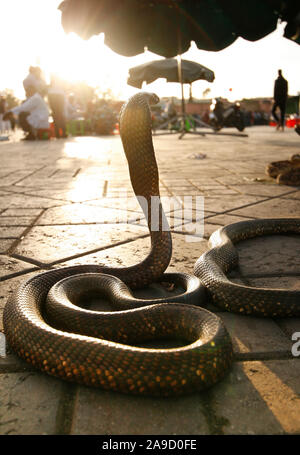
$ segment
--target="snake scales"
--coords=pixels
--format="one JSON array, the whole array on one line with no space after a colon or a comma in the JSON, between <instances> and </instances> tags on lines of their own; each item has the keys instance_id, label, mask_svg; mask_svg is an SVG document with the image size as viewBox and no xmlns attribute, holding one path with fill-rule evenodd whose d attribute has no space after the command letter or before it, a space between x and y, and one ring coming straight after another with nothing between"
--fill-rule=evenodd
<instances>
[{"instance_id":1,"label":"snake scales","mask_svg":"<svg viewBox=\"0 0 300 455\"><path fill-rule=\"evenodd\" d=\"M203 389L222 379L233 361L232 343L227 331L219 317L197 305L204 300L204 289L197 277L184 274L163 274L171 260L172 246L170 231L162 228L166 221L159 197L158 172L152 143L150 103L158 101L155 95L139 93L131 98L122 109L120 116L120 132L128 164L132 186L147 219L151 241L151 251L143 261L131 267L113 268L100 265L81 265L52 270L33 277L20 286L6 304L3 317L4 328L8 343L18 355L36 367L54 376L73 382L134 394L157 395L177 395ZM234 312L243 308L244 290L238 287L234 288L234 299L224 273L237 261L226 230L218 234L222 241L196 263L195 272L216 300L228 309L232 302ZM160 279L173 281L185 289L184 293L173 297L151 300L135 299L130 290L142 287ZM96 312L78 306L82 299L94 293L104 294L115 308L113 312ZM185 340L186 344L180 347L163 349L138 347L146 341L159 338L171 338L175 336ZM151 204L153 195L158 199L160 216L157 230L153 230ZM246 234L256 235L265 231L263 220L261 225L249 227ZM283 231L288 226L290 230L299 232L299 221L282 222ZM236 241L244 237L244 225L236 228L232 240ZM247 301L246 312L255 311L250 297ZM292 292L292 301L296 303L297 297ZM269 225L271 231L275 226L275 221Z\"/></svg>"},{"instance_id":2,"label":"snake scales","mask_svg":"<svg viewBox=\"0 0 300 455\"><path fill-rule=\"evenodd\" d=\"M300 234L300 218L294 218L289 219L282 218L280 219L262 219L238 222L224 227L214 232L210 238L211 249L202 255L197 261L194 268L195 275L199 277L204 285L212 296L214 303L223 309L241 314L250 314L262 317L279 317L300 316L300 290L266 289L246 286L232 282L226 277L226 273L228 272L238 264L238 256L234 244L239 241L263 235L286 234Z\"/></svg>"},{"instance_id":3,"label":"snake scales","mask_svg":"<svg viewBox=\"0 0 300 455\"><path fill-rule=\"evenodd\" d=\"M131 183L147 218L151 240L151 251L143 261L133 266L124 268L114 268L97 265L83 265L52 270L31 278L19 288L5 306L3 322L7 341L17 354L38 368L52 375L71 381L134 394L164 395L179 394L199 390L214 383L224 376L232 361L232 347L230 338L220 319L211 313L194 305L199 303L204 290L198 278L182 274L163 274L171 259L172 247L170 231L161 229L167 223L159 200L158 209L160 215L157 229L151 229L152 220L151 203L154 197L159 198L158 171L152 143L150 103L158 101L156 95L137 94L130 99L120 113L120 132L129 168ZM186 289L182 295L152 301L135 299L129 289L143 287L163 276L164 280L173 280ZM97 313L86 308L73 308L80 299L91 292L105 294L117 311ZM178 348L160 349L137 347L145 341L160 338L169 338L176 336L185 340L187 344ZM62 312L60 321L53 326L58 312ZM57 305L57 300L61 301L62 305Z\"/></svg>"}]
</instances>

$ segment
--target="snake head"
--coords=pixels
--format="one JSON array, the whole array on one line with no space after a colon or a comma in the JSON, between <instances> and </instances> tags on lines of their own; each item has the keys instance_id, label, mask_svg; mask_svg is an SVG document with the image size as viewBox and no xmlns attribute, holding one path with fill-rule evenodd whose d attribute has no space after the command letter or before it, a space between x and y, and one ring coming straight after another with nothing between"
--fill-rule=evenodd
<instances>
[{"instance_id":1,"label":"snake head","mask_svg":"<svg viewBox=\"0 0 300 455\"><path fill-rule=\"evenodd\" d=\"M129 98L129 99L122 107L120 111L119 116L120 127L125 122L125 117L130 118L129 123L132 123L131 114L129 113L137 113L138 106L150 117L150 105L157 104L160 100L156 94L148 92L139 92Z\"/></svg>"},{"instance_id":2,"label":"snake head","mask_svg":"<svg viewBox=\"0 0 300 455\"><path fill-rule=\"evenodd\" d=\"M160 99L155 93L147 92L140 92L140 95L143 95L147 100L149 104L149 105L153 105L158 103L160 100Z\"/></svg>"}]
</instances>

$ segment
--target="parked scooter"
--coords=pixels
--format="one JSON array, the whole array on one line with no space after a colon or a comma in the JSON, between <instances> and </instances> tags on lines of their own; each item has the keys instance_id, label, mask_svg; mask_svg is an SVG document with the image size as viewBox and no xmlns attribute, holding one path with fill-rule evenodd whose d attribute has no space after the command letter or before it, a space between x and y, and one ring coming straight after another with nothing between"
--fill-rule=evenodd
<instances>
[{"instance_id":1,"label":"parked scooter","mask_svg":"<svg viewBox=\"0 0 300 455\"><path fill-rule=\"evenodd\" d=\"M240 109L240 104L236 102L232 104L228 107L224 108L223 102L219 99L215 99L211 105L210 122L211 126L217 131L224 127L236 127L239 131L243 131L245 127L243 116Z\"/></svg>"}]
</instances>

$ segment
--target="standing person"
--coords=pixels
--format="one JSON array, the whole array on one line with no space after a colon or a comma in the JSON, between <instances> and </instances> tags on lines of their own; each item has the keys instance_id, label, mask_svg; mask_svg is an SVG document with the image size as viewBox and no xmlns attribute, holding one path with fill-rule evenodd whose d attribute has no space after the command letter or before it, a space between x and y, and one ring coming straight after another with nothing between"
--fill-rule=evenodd
<instances>
[{"instance_id":1,"label":"standing person","mask_svg":"<svg viewBox=\"0 0 300 455\"><path fill-rule=\"evenodd\" d=\"M50 108L51 108L54 125L56 138L67 137L66 130L66 126L67 118L66 120L67 110L67 103L66 96L64 88L64 84L62 80L56 75L52 73L50 85L48 91L48 100Z\"/></svg>"},{"instance_id":2,"label":"standing person","mask_svg":"<svg viewBox=\"0 0 300 455\"><path fill-rule=\"evenodd\" d=\"M282 129L280 130L284 131L286 105L288 93L288 83L286 79L282 75L282 70L278 70L278 76L275 81L274 88L274 104L272 110L272 114L275 119L277 123L277 130ZM280 120L276 112L277 106L280 111Z\"/></svg>"},{"instance_id":3,"label":"standing person","mask_svg":"<svg viewBox=\"0 0 300 455\"><path fill-rule=\"evenodd\" d=\"M4 114L4 120L11 120L15 115L18 116L18 121L19 125L27 134L23 140L35 140L39 129L49 129L49 112L48 107L45 101L42 96L38 92L36 86L33 86L28 86L26 91L28 98L23 103L18 106L13 108L9 111Z\"/></svg>"},{"instance_id":4,"label":"standing person","mask_svg":"<svg viewBox=\"0 0 300 455\"><path fill-rule=\"evenodd\" d=\"M166 107L166 111L169 119L173 118L173 117L177 116L177 112L173 101L171 100L169 100Z\"/></svg>"},{"instance_id":5,"label":"standing person","mask_svg":"<svg viewBox=\"0 0 300 455\"><path fill-rule=\"evenodd\" d=\"M27 99L29 97L27 93L27 88L30 87L35 86L36 90L43 96L45 95L46 91L46 83L43 76L42 71L38 66L35 67L30 65L28 74L26 77L23 81L23 85Z\"/></svg>"},{"instance_id":6,"label":"standing person","mask_svg":"<svg viewBox=\"0 0 300 455\"><path fill-rule=\"evenodd\" d=\"M0 124L2 121L4 113L5 115L6 109L6 100L4 96L0 95Z\"/></svg>"},{"instance_id":7,"label":"standing person","mask_svg":"<svg viewBox=\"0 0 300 455\"><path fill-rule=\"evenodd\" d=\"M5 128L4 129L4 124L2 123L3 117L6 111L6 102L5 98L1 95L0 96L0 135L1 135Z\"/></svg>"},{"instance_id":8,"label":"standing person","mask_svg":"<svg viewBox=\"0 0 300 455\"><path fill-rule=\"evenodd\" d=\"M4 120L5 120L4 116L7 110L7 105L6 98L2 95L0 95L0 127L3 127L3 125L1 125L3 119ZM10 121L11 129L14 130L15 130L15 120L12 116L9 120ZM1 128L0 129L1 131Z\"/></svg>"},{"instance_id":9,"label":"standing person","mask_svg":"<svg viewBox=\"0 0 300 455\"><path fill-rule=\"evenodd\" d=\"M0 95L0 116L4 114L6 111L6 107L7 105L5 97L2 95ZM2 120L2 117L1 118Z\"/></svg>"}]
</instances>

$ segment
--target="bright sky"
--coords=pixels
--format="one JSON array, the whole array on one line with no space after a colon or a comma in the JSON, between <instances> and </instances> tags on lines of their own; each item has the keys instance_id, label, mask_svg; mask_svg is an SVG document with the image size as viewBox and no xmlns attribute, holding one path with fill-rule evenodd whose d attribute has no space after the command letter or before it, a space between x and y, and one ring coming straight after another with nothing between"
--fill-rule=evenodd
<instances>
[{"instance_id":1,"label":"bright sky","mask_svg":"<svg viewBox=\"0 0 300 455\"><path fill-rule=\"evenodd\" d=\"M62 0L10 0L3 2L1 9L1 54L0 91L6 88L12 89L19 98L24 98L22 82L27 74L30 65L40 65L48 80L50 72L58 72L61 76L73 81L80 80L104 90L110 88L115 96L124 100L138 91L134 88L126 84L129 68L148 61L163 58L149 52L131 58L119 56L103 44L103 36L95 36L86 42L74 34L65 35L60 22L61 14L57 9ZM225 50L215 53L198 50L194 44L182 57L187 59L197 61L215 72L215 82L198 81L193 84L193 97L202 98L203 91L207 88L211 89L209 96L220 96L232 99L237 99L264 96L272 96L274 80L277 76L277 71L280 67L289 83L289 95L296 95L300 90L300 46L282 37L284 23L279 25L276 31L263 39L253 43L240 39ZM179 84L166 82L161 79L143 88L163 96L181 96ZM188 85L184 94L188 97Z\"/></svg>"}]
</instances>

